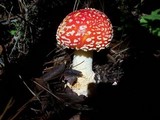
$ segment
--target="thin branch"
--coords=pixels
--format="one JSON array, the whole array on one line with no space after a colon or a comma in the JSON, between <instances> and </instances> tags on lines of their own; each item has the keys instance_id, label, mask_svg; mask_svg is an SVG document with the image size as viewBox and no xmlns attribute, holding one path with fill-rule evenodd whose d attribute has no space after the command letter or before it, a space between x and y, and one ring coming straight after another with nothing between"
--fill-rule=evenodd
<instances>
[{"instance_id":1,"label":"thin branch","mask_svg":"<svg viewBox=\"0 0 160 120\"><path fill-rule=\"evenodd\" d=\"M46 91L57 99L62 102L65 102L63 100L54 94L46 88L39 84L38 82L34 81L33 80L34 83Z\"/></svg>"},{"instance_id":2,"label":"thin branch","mask_svg":"<svg viewBox=\"0 0 160 120\"><path fill-rule=\"evenodd\" d=\"M74 7L73 6L73 11L77 10L80 2L80 0L75 0Z\"/></svg>"},{"instance_id":3,"label":"thin branch","mask_svg":"<svg viewBox=\"0 0 160 120\"><path fill-rule=\"evenodd\" d=\"M6 106L3 112L0 116L0 120L2 120L2 119L4 116L14 103L13 97L11 97Z\"/></svg>"},{"instance_id":4,"label":"thin branch","mask_svg":"<svg viewBox=\"0 0 160 120\"><path fill-rule=\"evenodd\" d=\"M11 118L8 119L10 120L15 120L15 119L25 108L28 104L36 98L38 97L33 96L30 100L26 102L23 106L18 109L16 114ZM37 95L37 96L41 94L41 93L40 91Z\"/></svg>"}]
</instances>

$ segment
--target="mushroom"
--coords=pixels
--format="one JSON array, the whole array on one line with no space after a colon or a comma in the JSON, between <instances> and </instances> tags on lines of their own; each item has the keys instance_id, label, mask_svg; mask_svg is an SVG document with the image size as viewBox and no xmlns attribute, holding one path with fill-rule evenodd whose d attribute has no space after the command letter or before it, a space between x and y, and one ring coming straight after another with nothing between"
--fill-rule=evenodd
<instances>
[{"instance_id":1,"label":"mushroom","mask_svg":"<svg viewBox=\"0 0 160 120\"><path fill-rule=\"evenodd\" d=\"M75 49L72 64L72 69L76 70L81 71L81 72L83 76L82 77L78 77L76 83L72 85L68 85L72 90L73 92L77 93L78 97L80 95L88 96L88 85L91 83L95 83L95 79L94 78L95 74L92 68L93 56L93 51L97 51L98 52L103 49L104 49L109 46L110 42L111 41L113 36L113 32L112 25L108 17L102 12L96 9L92 8L83 8L85 9L80 9L76 11L74 11L68 14L63 20L58 27L56 35L57 43L57 45L62 46L65 48Z\"/></svg>"}]
</instances>

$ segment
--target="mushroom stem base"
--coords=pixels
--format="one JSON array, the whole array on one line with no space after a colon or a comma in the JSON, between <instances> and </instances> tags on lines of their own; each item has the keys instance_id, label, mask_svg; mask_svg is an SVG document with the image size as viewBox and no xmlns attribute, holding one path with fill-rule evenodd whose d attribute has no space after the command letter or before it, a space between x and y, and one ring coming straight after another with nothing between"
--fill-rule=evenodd
<instances>
[{"instance_id":1,"label":"mushroom stem base","mask_svg":"<svg viewBox=\"0 0 160 120\"><path fill-rule=\"evenodd\" d=\"M72 69L74 69L78 71L81 71L83 76L82 77L78 77L77 82L73 85L69 87L74 91L72 92L74 92L78 94L78 95L82 95L87 96L88 94L88 85L91 83L95 83L95 82L94 78L95 74L92 69L93 55L93 51L86 52L81 50L76 51L74 52L73 65Z\"/></svg>"},{"instance_id":2,"label":"mushroom stem base","mask_svg":"<svg viewBox=\"0 0 160 120\"><path fill-rule=\"evenodd\" d=\"M80 77L78 78L76 83L73 85L68 86L71 88L73 92L77 93L78 96L83 95L87 97L89 93L88 94L89 90L88 91L89 84L94 83L95 83L94 76L95 75L93 72L92 76L89 77L91 78L86 78Z\"/></svg>"}]
</instances>

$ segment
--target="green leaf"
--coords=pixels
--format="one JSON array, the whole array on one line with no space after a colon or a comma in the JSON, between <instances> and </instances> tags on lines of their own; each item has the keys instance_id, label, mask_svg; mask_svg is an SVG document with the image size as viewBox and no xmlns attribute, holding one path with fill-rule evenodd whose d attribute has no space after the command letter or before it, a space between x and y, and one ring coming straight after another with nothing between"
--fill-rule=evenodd
<instances>
[{"instance_id":1,"label":"green leaf","mask_svg":"<svg viewBox=\"0 0 160 120\"><path fill-rule=\"evenodd\" d=\"M157 9L153 11L152 10L151 15L155 16L153 15L160 15L160 9Z\"/></svg>"},{"instance_id":2,"label":"green leaf","mask_svg":"<svg viewBox=\"0 0 160 120\"><path fill-rule=\"evenodd\" d=\"M15 36L17 32L16 30L11 30L10 33L11 35Z\"/></svg>"},{"instance_id":3,"label":"green leaf","mask_svg":"<svg viewBox=\"0 0 160 120\"><path fill-rule=\"evenodd\" d=\"M150 32L153 32L151 33L157 36L159 36L160 34L160 28L155 28L157 29L154 29Z\"/></svg>"},{"instance_id":4,"label":"green leaf","mask_svg":"<svg viewBox=\"0 0 160 120\"><path fill-rule=\"evenodd\" d=\"M160 37L160 32L159 30L157 36Z\"/></svg>"},{"instance_id":5,"label":"green leaf","mask_svg":"<svg viewBox=\"0 0 160 120\"><path fill-rule=\"evenodd\" d=\"M153 11L150 13L152 14L146 15L141 16L140 20L139 18L139 21L141 25L142 26L148 29L152 34L157 36L160 37L160 26L153 26L155 25L151 23L158 22L160 22L160 9L157 9Z\"/></svg>"},{"instance_id":6,"label":"green leaf","mask_svg":"<svg viewBox=\"0 0 160 120\"><path fill-rule=\"evenodd\" d=\"M160 20L160 9L158 9L151 12L151 14L150 15L144 15L141 18L142 19L140 22L142 21L142 23L147 21L147 20L151 20L151 21ZM143 21L142 20L143 20ZM146 21L145 20L146 20Z\"/></svg>"},{"instance_id":7,"label":"green leaf","mask_svg":"<svg viewBox=\"0 0 160 120\"><path fill-rule=\"evenodd\" d=\"M140 22L142 24L147 24L149 22L143 18L145 17L141 17Z\"/></svg>"},{"instance_id":8,"label":"green leaf","mask_svg":"<svg viewBox=\"0 0 160 120\"><path fill-rule=\"evenodd\" d=\"M145 19L155 21L156 20L160 20L160 15L146 15L142 17Z\"/></svg>"}]
</instances>

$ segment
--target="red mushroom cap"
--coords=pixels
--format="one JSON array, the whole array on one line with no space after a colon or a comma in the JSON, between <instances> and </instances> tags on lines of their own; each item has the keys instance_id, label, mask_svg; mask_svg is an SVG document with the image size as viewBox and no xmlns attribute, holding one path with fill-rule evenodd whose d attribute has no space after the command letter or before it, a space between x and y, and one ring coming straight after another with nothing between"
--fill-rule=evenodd
<instances>
[{"instance_id":1,"label":"red mushroom cap","mask_svg":"<svg viewBox=\"0 0 160 120\"><path fill-rule=\"evenodd\" d=\"M86 51L91 50L95 50L100 51L98 50L104 49L109 45L111 40L113 36L113 32L112 25L108 17L102 12L98 10L91 8L84 8L86 9L82 9L75 11L72 12L65 17L62 22L59 26L57 30L56 38L58 42L58 44L67 48L75 49L79 50L80 49Z\"/></svg>"}]
</instances>

